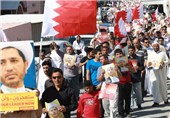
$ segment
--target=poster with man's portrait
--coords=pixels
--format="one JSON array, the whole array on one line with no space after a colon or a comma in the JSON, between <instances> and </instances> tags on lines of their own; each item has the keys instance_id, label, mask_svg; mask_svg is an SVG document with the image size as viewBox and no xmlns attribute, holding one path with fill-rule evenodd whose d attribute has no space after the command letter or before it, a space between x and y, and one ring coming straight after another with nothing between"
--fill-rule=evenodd
<instances>
[{"instance_id":1,"label":"poster with man's portrait","mask_svg":"<svg viewBox=\"0 0 170 118\"><path fill-rule=\"evenodd\" d=\"M115 70L115 66L112 62L111 64L109 64L102 66L102 69L106 70L105 71L105 76L106 78L113 77L113 76L118 77L117 72Z\"/></svg>"},{"instance_id":2,"label":"poster with man's portrait","mask_svg":"<svg viewBox=\"0 0 170 118\"><path fill-rule=\"evenodd\" d=\"M149 54L148 52L148 62L151 62L153 64L149 67L153 67L153 69L159 69L160 67L160 62L162 61L160 57L157 55L156 56L154 52L150 52ZM157 58L154 58L155 57Z\"/></svg>"},{"instance_id":3,"label":"poster with man's portrait","mask_svg":"<svg viewBox=\"0 0 170 118\"><path fill-rule=\"evenodd\" d=\"M65 54L64 57L64 63L68 64L69 65L74 65L74 64L76 61L76 56L74 55Z\"/></svg>"},{"instance_id":4,"label":"poster with man's portrait","mask_svg":"<svg viewBox=\"0 0 170 118\"><path fill-rule=\"evenodd\" d=\"M52 118L64 118L64 117L63 113L58 110L58 109L60 105L59 101L57 100L59 99L55 99L55 100L49 103L45 103L46 108L48 112L49 117Z\"/></svg>"},{"instance_id":5,"label":"poster with man's portrait","mask_svg":"<svg viewBox=\"0 0 170 118\"><path fill-rule=\"evenodd\" d=\"M25 87L33 89L34 88L36 88L36 80L35 67L34 52L34 45L33 41L14 41L12 42L1 42L0 45L0 49L4 47L10 46L12 47L16 47L17 45L17 48L21 50L25 53L26 53L27 56L30 56L28 57L29 61L28 65L27 70L24 77L24 83ZM0 52L0 56L3 57L3 54L2 56ZM9 55L11 55L10 53Z\"/></svg>"},{"instance_id":6,"label":"poster with man's portrait","mask_svg":"<svg viewBox=\"0 0 170 118\"><path fill-rule=\"evenodd\" d=\"M116 64L118 64L119 65L122 72L130 70L128 68L123 65L128 63L128 57L126 56L122 56L124 57L116 58L115 59Z\"/></svg>"},{"instance_id":7,"label":"poster with man's portrait","mask_svg":"<svg viewBox=\"0 0 170 118\"><path fill-rule=\"evenodd\" d=\"M27 110L33 110L34 104L35 106L34 101L38 102L36 100L36 98L35 91L32 90L36 88L36 80L35 67L34 54L33 45L33 41L16 41L12 42L1 42L0 45L0 84L1 82L0 90L2 94L0 94L0 99L3 100L3 103L9 103L7 104L0 104L2 110L4 105L5 108L11 107L11 105L18 106L18 108L12 110L20 110L25 109L28 104L26 103L32 100L31 106L29 106ZM6 99L3 98L6 97Z\"/></svg>"}]
</instances>

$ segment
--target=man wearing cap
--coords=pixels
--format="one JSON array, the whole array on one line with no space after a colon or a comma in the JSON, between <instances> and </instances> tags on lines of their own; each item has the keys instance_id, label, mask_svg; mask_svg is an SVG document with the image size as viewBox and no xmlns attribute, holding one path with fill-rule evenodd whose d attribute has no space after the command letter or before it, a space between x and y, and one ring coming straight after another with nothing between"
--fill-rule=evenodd
<instances>
[{"instance_id":1,"label":"man wearing cap","mask_svg":"<svg viewBox=\"0 0 170 118\"><path fill-rule=\"evenodd\" d=\"M19 45L19 43L15 45L14 43L9 43L9 45L6 43L5 43L0 46L0 77L2 84L1 88L0 89L3 93L11 93L24 92L28 90L24 87L24 77L32 61L33 57L33 53L30 49L32 50L31 44L24 44L24 46ZM29 51L29 52L25 50L25 49L29 50Z\"/></svg>"},{"instance_id":2,"label":"man wearing cap","mask_svg":"<svg viewBox=\"0 0 170 118\"><path fill-rule=\"evenodd\" d=\"M167 81L166 66L169 62L169 60L165 52L161 51L160 50L159 44L158 42L154 42L152 45L154 50L155 51L153 51L149 53L148 52L148 56L147 67L151 69L149 74L149 78L151 82L152 86L151 87L151 92L153 96L153 98L154 104L152 106L154 107L159 106L159 102L160 104L163 100L165 104L166 104L170 103L168 102L167 89ZM153 58L154 56L154 60Z\"/></svg>"},{"instance_id":3,"label":"man wearing cap","mask_svg":"<svg viewBox=\"0 0 170 118\"><path fill-rule=\"evenodd\" d=\"M33 54L32 47L30 43L31 42L19 43L14 43L8 42L10 43L1 43L0 48L0 78L2 85L0 89L0 93L12 93L29 92L33 90L24 87L24 77L31 63L33 58ZM9 117L16 118L20 117L27 118L35 118L42 113L36 114L36 111L20 111L18 112L8 112L5 114L0 114L1 116L1 118L11 118ZM29 50L29 54L28 52Z\"/></svg>"}]
</instances>

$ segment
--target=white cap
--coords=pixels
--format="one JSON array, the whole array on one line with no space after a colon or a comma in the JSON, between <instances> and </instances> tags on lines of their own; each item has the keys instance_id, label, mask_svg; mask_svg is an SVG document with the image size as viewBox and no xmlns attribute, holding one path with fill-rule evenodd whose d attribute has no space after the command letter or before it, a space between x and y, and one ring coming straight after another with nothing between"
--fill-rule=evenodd
<instances>
[{"instance_id":1,"label":"white cap","mask_svg":"<svg viewBox=\"0 0 170 118\"><path fill-rule=\"evenodd\" d=\"M156 41L155 40L152 44L152 45L157 44L159 45L160 44Z\"/></svg>"},{"instance_id":2,"label":"white cap","mask_svg":"<svg viewBox=\"0 0 170 118\"><path fill-rule=\"evenodd\" d=\"M53 103L47 103L47 107L48 105L47 109L48 111L53 107L59 108L58 107L58 105L52 102Z\"/></svg>"},{"instance_id":3,"label":"white cap","mask_svg":"<svg viewBox=\"0 0 170 118\"><path fill-rule=\"evenodd\" d=\"M0 45L0 51L2 48L9 47L13 47L19 50L24 54L26 61L28 61L28 67L27 70L31 64L33 59L33 54L34 56L33 51L33 49L31 43L34 43L31 41L16 41L14 42L1 42Z\"/></svg>"}]
</instances>

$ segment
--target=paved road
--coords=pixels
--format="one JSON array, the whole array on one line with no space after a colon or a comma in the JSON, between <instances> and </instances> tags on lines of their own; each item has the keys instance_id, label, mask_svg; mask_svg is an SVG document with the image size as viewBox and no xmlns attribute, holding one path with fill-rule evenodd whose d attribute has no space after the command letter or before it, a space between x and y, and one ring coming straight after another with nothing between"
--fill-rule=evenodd
<instances>
[{"instance_id":1,"label":"paved road","mask_svg":"<svg viewBox=\"0 0 170 118\"><path fill-rule=\"evenodd\" d=\"M170 104L166 105L163 104L165 103L161 103L159 107L152 107L153 101L153 100L152 96L148 96L144 98L144 103L142 105L143 109L141 110L137 110L137 106L136 105L133 112L131 112L132 116L132 118L170 118ZM170 101L170 81L169 79L167 83L168 87L168 91L169 103ZM72 111L71 118L76 118L76 111L74 111L73 113ZM83 91L83 89L81 89L81 94Z\"/></svg>"}]
</instances>

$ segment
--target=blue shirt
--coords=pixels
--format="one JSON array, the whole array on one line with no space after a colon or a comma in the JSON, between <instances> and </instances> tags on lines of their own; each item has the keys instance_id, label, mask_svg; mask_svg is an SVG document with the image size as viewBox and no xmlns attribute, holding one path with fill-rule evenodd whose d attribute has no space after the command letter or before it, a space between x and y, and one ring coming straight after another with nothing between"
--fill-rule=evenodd
<instances>
[{"instance_id":1,"label":"blue shirt","mask_svg":"<svg viewBox=\"0 0 170 118\"><path fill-rule=\"evenodd\" d=\"M97 77L97 71L100 66L101 66L103 65L99 62L95 62L93 58L92 60L90 60L88 61L86 66L86 70L89 70L90 72L90 77L93 85L96 86L100 83L98 82Z\"/></svg>"}]
</instances>

